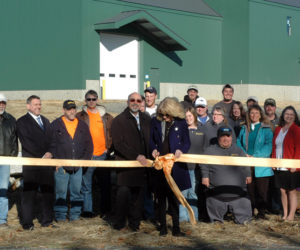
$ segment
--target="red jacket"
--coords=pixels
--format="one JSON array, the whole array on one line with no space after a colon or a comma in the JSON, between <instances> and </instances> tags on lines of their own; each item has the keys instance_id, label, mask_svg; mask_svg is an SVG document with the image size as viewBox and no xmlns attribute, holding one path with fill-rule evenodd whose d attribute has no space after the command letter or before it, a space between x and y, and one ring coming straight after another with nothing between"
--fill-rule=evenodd
<instances>
[{"instance_id":1,"label":"red jacket","mask_svg":"<svg viewBox=\"0 0 300 250\"><path fill-rule=\"evenodd\" d=\"M292 124L287 133L284 139L283 146L283 159L300 159L300 127L298 126L294 123L295 124ZM278 135L282 127L278 126L277 126L274 133L272 148L272 158L276 158L276 147L275 142ZM300 171L300 168L297 168L297 171Z\"/></svg>"}]
</instances>

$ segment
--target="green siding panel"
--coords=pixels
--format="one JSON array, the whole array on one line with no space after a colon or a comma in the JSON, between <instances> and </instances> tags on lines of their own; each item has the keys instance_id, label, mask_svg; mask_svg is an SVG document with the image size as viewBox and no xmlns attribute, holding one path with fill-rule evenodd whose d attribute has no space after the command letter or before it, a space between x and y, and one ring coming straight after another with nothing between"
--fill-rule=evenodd
<instances>
[{"instance_id":1,"label":"green siding panel","mask_svg":"<svg viewBox=\"0 0 300 250\"><path fill-rule=\"evenodd\" d=\"M300 9L259 1L250 1L250 45L249 49L250 53L250 65L249 70L251 83L285 85L300 85ZM292 35L288 37L286 20L288 15L291 17Z\"/></svg>"},{"instance_id":2,"label":"green siding panel","mask_svg":"<svg viewBox=\"0 0 300 250\"><path fill-rule=\"evenodd\" d=\"M221 14L223 18L222 27L222 83L248 83L249 79L248 71L249 65L249 56L248 52L249 42L249 9L248 0L205 0L214 10Z\"/></svg>"},{"instance_id":3,"label":"green siding panel","mask_svg":"<svg viewBox=\"0 0 300 250\"><path fill-rule=\"evenodd\" d=\"M20 90L43 89L79 89L83 87L83 81L81 72L82 68L80 44L81 44L81 0L53 0L49 1L33 0L2 0L0 3L0 22L1 38L0 47L1 51L0 62L0 87L1 90Z\"/></svg>"},{"instance_id":4,"label":"green siding panel","mask_svg":"<svg viewBox=\"0 0 300 250\"><path fill-rule=\"evenodd\" d=\"M85 80L99 80L99 42L101 37L94 29L94 24L117 15L121 12L140 9L148 11L153 16L176 32L180 36L192 45L187 51L167 53L158 50L140 36L140 88L143 89L144 74L150 74L151 68L159 68L159 78L161 82L193 83L221 83L222 65L222 48L221 44L222 18L205 16L198 14L185 13L181 11L167 10L156 7L152 7L126 3L112 0L19 0L1 0L0 5L1 48L0 90L24 90L85 89ZM131 34L135 34L135 31L127 30Z\"/></svg>"}]
</instances>

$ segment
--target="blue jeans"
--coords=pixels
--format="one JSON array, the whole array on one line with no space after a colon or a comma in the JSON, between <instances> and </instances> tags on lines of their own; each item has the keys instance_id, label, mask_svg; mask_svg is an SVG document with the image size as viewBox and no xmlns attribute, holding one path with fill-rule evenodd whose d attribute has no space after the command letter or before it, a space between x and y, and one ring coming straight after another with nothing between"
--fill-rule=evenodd
<instances>
[{"instance_id":1,"label":"blue jeans","mask_svg":"<svg viewBox=\"0 0 300 250\"><path fill-rule=\"evenodd\" d=\"M56 221L65 221L67 217L68 208L67 199L67 194L69 189L70 197L70 203L69 220L71 221L79 219L83 202L82 196L80 193L82 178L82 167L76 172L71 174L67 172L61 166L55 174L55 181L56 199L54 207L55 217Z\"/></svg>"},{"instance_id":2,"label":"blue jeans","mask_svg":"<svg viewBox=\"0 0 300 250\"><path fill-rule=\"evenodd\" d=\"M8 203L7 192L9 183L10 171L10 166L8 165L0 165L0 224L8 223L7 222L8 207Z\"/></svg>"},{"instance_id":3,"label":"blue jeans","mask_svg":"<svg viewBox=\"0 0 300 250\"><path fill-rule=\"evenodd\" d=\"M198 214L197 201L198 199L195 191L196 187L195 171L193 170L189 170L189 172L191 183L191 188L186 190L182 191L183 196L185 197L187 201L190 205L193 210L196 220L198 219ZM180 204L179 209L179 221L189 221L189 217L188 212L186 208Z\"/></svg>"},{"instance_id":4,"label":"blue jeans","mask_svg":"<svg viewBox=\"0 0 300 250\"><path fill-rule=\"evenodd\" d=\"M93 212L93 206L92 189L93 175L96 168L94 167L88 167L86 172L83 174L82 179L81 193L83 198L83 205L82 212ZM100 156L94 156L93 155L92 160L105 160L106 156L106 153L104 153Z\"/></svg>"}]
</instances>

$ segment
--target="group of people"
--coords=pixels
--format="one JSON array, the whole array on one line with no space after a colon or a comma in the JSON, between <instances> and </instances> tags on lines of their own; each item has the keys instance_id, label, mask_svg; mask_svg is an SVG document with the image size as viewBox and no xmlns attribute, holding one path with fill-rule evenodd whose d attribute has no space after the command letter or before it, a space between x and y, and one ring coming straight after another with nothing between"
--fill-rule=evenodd
<instances>
[{"instance_id":1,"label":"group of people","mask_svg":"<svg viewBox=\"0 0 300 250\"><path fill-rule=\"evenodd\" d=\"M135 92L128 96L126 109L114 118L106 112L105 107L98 104L98 93L90 89L85 96L85 104L79 113L73 100L63 101L63 115L50 123L47 118L41 115L41 99L33 94L27 100L27 113L17 120L5 111L7 100L4 95L0 93L0 156L16 156L18 152L18 138L22 146L22 156L37 158L101 160L111 159L120 160L137 160L145 167L148 163L147 159L153 159L172 152L177 159L184 153L208 155L300 159L300 125L296 110L291 106L286 107L278 119L276 112L276 102L271 97L264 101L264 113L255 96L247 98L247 112L241 102L233 100L234 88L227 83L222 90L223 100L215 104L210 114L206 98L198 96L197 86L190 86L183 101L179 102L177 98L167 97L156 105L157 92L154 87L145 88L145 97ZM189 220L187 209L180 205L164 177L163 171L152 168L116 168L112 170L103 168L59 166L55 167L23 166L23 189L21 207L21 223L24 230L34 230L35 202L37 192L41 194L41 211L39 221L43 227L55 228L61 222L77 220L81 217L94 217L93 202L93 178L96 173L100 187L100 213L114 229L120 230L127 226L131 231L138 231L142 219L148 219L157 225L161 236L168 234L166 214L170 214L172 218L172 234L177 237L186 235L180 229L180 222ZM264 167L243 167L185 163L175 162L171 173L174 180L193 209L196 219L213 222L223 222L225 214L231 214L237 224L247 223L255 216L259 219L266 219L266 211L277 212L282 210L282 220L293 221L298 206L296 188L300 187L300 172L295 169ZM7 193L10 171L8 166L0 165L0 227L6 228L8 208ZM115 184L111 175L112 171L116 174ZM114 183L116 188L112 189Z\"/></svg>"},{"instance_id":2,"label":"group of people","mask_svg":"<svg viewBox=\"0 0 300 250\"><path fill-rule=\"evenodd\" d=\"M287 106L283 110L279 118L276 113L276 101L272 98L267 98L264 102L263 110L259 105L257 97L253 96L248 97L245 106L240 102L233 99L234 91L233 87L228 84L222 88L223 100L214 105L210 116L205 98L199 97L197 87L193 86L189 87L183 103L186 108L186 118L190 131L190 139L194 138L199 144L200 140L192 132L197 128L201 137L203 148L196 146L198 152L193 150L192 144L190 153L221 155L225 156L230 155L252 157L287 159L300 159L300 125L297 112L293 106ZM235 221L239 223L248 222L254 215L258 219L266 219L266 211L277 214L282 213L282 220L293 221L298 204L297 197L297 190L300 186L300 169L293 168L289 169L283 167L279 168L265 167L238 168L234 167L234 174L241 172L243 178L239 177L241 182L239 191L233 183L235 177L231 170L231 166L227 165L223 168L210 165L200 165L199 170L203 185L197 189L198 199L198 212L206 210L210 221L221 221L229 210L235 217ZM231 147L225 150L224 138L220 137L223 130L229 130L228 135ZM238 207L238 212L234 212L236 205L228 204L228 200L237 202L238 198L233 196L246 197ZM242 220L236 218L241 215L242 210L244 215ZM219 208L220 201L227 205ZM251 205L244 206L249 200ZM190 118L194 111L194 120ZM231 178L225 174L230 173ZM207 197L204 202L202 197ZM196 121L192 126L192 121ZM202 212L201 216L206 216Z\"/></svg>"}]
</instances>

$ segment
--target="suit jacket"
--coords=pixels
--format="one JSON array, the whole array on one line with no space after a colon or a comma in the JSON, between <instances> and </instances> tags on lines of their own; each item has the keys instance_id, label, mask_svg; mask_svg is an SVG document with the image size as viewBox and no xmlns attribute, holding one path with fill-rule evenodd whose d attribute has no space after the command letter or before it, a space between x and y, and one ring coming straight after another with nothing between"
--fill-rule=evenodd
<instances>
[{"instance_id":1,"label":"suit jacket","mask_svg":"<svg viewBox=\"0 0 300 250\"><path fill-rule=\"evenodd\" d=\"M181 119L175 119L173 124L170 128L169 133L169 143L170 153L174 154L177 149L182 151L183 153L187 153L190 147L190 143L189 132L187 124L185 120ZM180 190L184 190L190 188L191 184L189 175L186 163L177 163L174 164L172 171L172 175ZM163 143L162 140L162 130L161 121L157 120L156 118L152 118L151 122L150 143L150 149L151 153L155 148L161 153ZM156 182L160 182L162 174L162 170L154 172L157 178ZM161 173L156 173L160 171Z\"/></svg>"},{"instance_id":2,"label":"suit jacket","mask_svg":"<svg viewBox=\"0 0 300 250\"><path fill-rule=\"evenodd\" d=\"M41 158L45 153L49 151L50 141L51 138L50 123L48 119L41 115L41 117L44 127L44 131L29 113L28 113L17 120L17 134L20 141L22 145L22 156L25 157Z\"/></svg>"},{"instance_id":3,"label":"suit jacket","mask_svg":"<svg viewBox=\"0 0 300 250\"><path fill-rule=\"evenodd\" d=\"M116 160L136 160L138 155L145 155L146 159L149 155L149 145L150 129L150 125L151 117L143 113L139 112L140 130L138 129L137 122L135 118L130 112L128 107L124 111L115 118L112 123L112 139L114 151L116 156ZM123 169L118 171L118 178L117 183L118 185L133 186L144 186L146 181L145 176L145 168L137 168L135 169Z\"/></svg>"}]
</instances>

